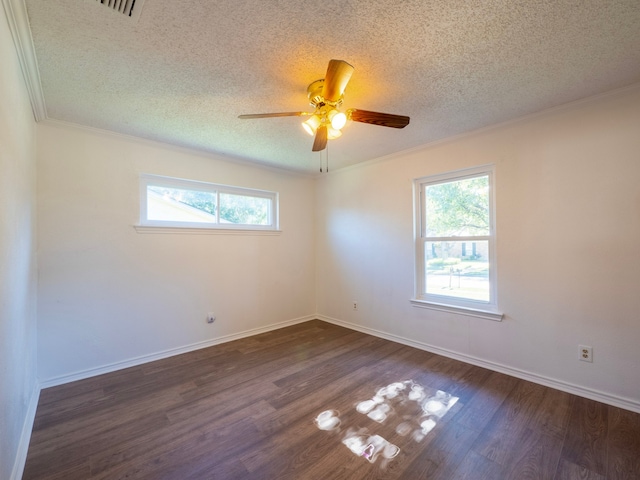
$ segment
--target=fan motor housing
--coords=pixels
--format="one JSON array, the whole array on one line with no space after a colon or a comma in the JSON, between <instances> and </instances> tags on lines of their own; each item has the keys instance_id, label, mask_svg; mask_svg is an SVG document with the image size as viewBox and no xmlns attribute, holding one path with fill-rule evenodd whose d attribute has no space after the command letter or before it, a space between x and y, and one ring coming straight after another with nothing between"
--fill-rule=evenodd
<instances>
[{"instance_id":1,"label":"fan motor housing","mask_svg":"<svg viewBox=\"0 0 640 480\"><path fill-rule=\"evenodd\" d=\"M330 102L325 100L322 94L324 86L325 79L320 79L313 82L309 85L307 89L309 101L311 105L317 109L322 107L325 105L331 105L332 107L336 107L342 104L343 96L341 96L338 100L334 102Z\"/></svg>"}]
</instances>

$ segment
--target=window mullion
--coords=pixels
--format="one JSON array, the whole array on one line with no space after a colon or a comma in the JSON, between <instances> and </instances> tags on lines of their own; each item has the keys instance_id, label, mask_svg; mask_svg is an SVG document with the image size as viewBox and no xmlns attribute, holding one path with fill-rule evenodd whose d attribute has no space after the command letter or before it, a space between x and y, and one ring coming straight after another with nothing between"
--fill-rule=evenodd
<instances>
[{"instance_id":1,"label":"window mullion","mask_svg":"<svg viewBox=\"0 0 640 480\"><path fill-rule=\"evenodd\" d=\"M483 241L490 240L492 236L463 236L441 237L434 237L424 236L423 239L429 242L464 242Z\"/></svg>"},{"instance_id":2,"label":"window mullion","mask_svg":"<svg viewBox=\"0 0 640 480\"><path fill-rule=\"evenodd\" d=\"M216 224L220 225L220 193L219 189L217 190L216 191Z\"/></svg>"},{"instance_id":3,"label":"window mullion","mask_svg":"<svg viewBox=\"0 0 640 480\"><path fill-rule=\"evenodd\" d=\"M425 214L426 210L425 198L426 196L424 190L425 186L421 184L420 192L419 209L420 212L419 216L420 222L420 232L422 237L426 237L426 218Z\"/></svg>"}]
</instances>

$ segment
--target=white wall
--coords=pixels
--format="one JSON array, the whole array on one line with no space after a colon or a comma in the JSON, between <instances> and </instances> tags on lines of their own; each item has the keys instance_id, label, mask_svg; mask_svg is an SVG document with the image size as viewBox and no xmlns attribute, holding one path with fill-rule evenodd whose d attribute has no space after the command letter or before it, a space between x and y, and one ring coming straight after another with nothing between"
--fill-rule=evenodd
<instances>
[{"instance_id":1,"label":"white wall","mask_svg":"<svg viewBox=\"0 0 640 480\"><path fill-rule=\"evenodd\" d=\"M165 146L57 124L38 124L39 274L39 379L51 384L94 373L135 359L286 322L309 318L315 311L314 179L226 161L215 156L204 156ZM149 173L275 191L280 193L280 236L175 234L140 234L133 227L139 216L139 173ZM218 318L212 326L205 321L207 312L214 311Z\"/></svg>"},{"instance_id":2,"label":"white wall","mask_svg":"<svg viewBox=\"0 0 640 480\"><path fill-rule=\"evenodd\" d=\"M317 256L318 312L323 318L410 342L466 360L571 390L575 384L578 392L640 411L640 148L640 87L618 95L594 100L514 124L411 151L395 157L329 174L319 182L317 201ZM496 167L498 300L505 317L503 323L412 307L409 302L414 290L414 264L412 179L492 162ZM593 345L594 364L578 362L578 344ZM352 300L359 301L359 311L352 311Z\"/></svg>"},{"instance_id":3,"label":"white wall","mask_svg":"<svg viewBox=\"0 0 640 480\"><path fill-rule=\"evenodd\" d=\"M36 377L36 243L35 193L36 187L35 124L4 10L0 7L0 289L0 479L15 478L20 475L27 450L32 420L38 391Z\"/></svg>"}]
</instances>

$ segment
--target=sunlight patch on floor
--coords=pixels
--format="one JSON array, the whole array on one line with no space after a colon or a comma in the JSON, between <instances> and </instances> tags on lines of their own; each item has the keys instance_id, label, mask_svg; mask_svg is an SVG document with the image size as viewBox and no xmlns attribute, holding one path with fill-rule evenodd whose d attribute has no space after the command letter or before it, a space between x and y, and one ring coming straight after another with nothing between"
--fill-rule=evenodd
<instances>
[{"instance_id":1,"label":"sunlight patch on floor","mask_svg":"<svg viewBox=\"0 0 640 480\"><path fill-rule=\"evenodd\" d=\"M325 410L316 416L314 423L320 430L341 432L346 429L341 441L354 454L364 458L374 464L378 458L382 458L381 466L385 467L400 451L400 447L390 442L380 435L373 433L376 429L376 424L395 424L395 433L399 436L397 443L412 441L421 442L431 432L438 422L459 399L441 390L430 390L411 380L395 382L381 388L369 399L361 400L355 403L355 410L371 421L371 426L357 428L344 425L337 410Z\"/></svg>"}]
</instances>

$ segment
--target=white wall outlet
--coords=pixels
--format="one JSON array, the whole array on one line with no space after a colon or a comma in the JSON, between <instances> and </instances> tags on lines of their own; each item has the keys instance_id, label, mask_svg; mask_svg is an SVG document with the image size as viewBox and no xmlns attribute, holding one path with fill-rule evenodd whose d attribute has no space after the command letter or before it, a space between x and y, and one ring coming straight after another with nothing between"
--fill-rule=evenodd
<instances>
[{"instance_id":1,"label":"white wall outlet","mask_svg":"<svg viewBox=\"0 0 640 480\"><path fill-rule=\"evenodd\" d=\"M579 346L579 359L582 361L593 363L593 351L592 346L580 345Z\"/></svg>"},{"instance_id":2,"label":"white wall outlet","mask_svg":"<svg viewBox=\"0 0 640 480\"><path fill-rule=\"evenodd\" d=\"M207 316L207 323L212 324L216 319L216 317L214 313L213 312L209 312Z\"/></svg>"},{"instance_id":3,"label":"white wall outlet","mask_svg":"<svg viewBox=\"0 0 640 480\"><path fill-rule=\"evenodd\" d=\"M352 303L352 307L354 311L357 311L358 309L358 303L357 301L353 301Z\"/></svg>"}]
</instances>

